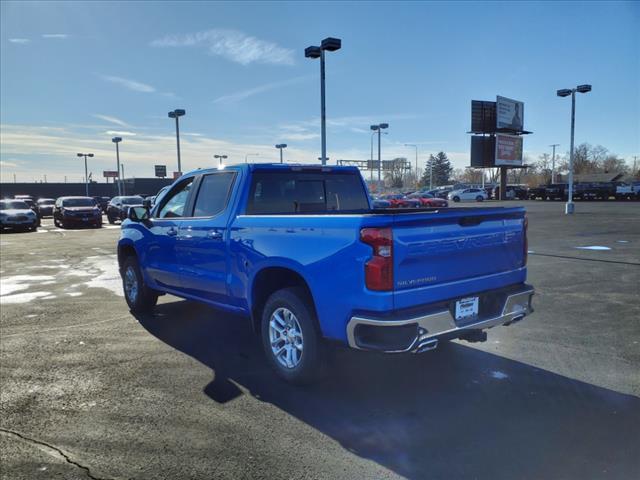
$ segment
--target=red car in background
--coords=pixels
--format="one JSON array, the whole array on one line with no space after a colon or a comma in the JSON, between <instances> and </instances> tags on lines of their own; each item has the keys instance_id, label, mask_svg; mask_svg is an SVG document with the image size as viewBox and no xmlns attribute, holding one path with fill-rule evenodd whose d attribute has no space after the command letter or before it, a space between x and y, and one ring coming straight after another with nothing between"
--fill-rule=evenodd
<instances>
[{"instance_id":1,"label":"red car in background","mask_svg":"<svg viewBox=\"0 0 640 480\"><path fill-rule=\"evenodd\" d=\"M381 197L385 200L390 201L390 208L420 208L421 204L420 200L415 198L409 198L402 194L391 194Z\"/></svg>"},{"instance_id":2,"label":"red car in background","mask_svg":"<svg viewBox=\"0 0 640 480\"><path fill-rule=\"evenodd\" d=\"M419 200L421 208L422 207L437 208L448 207L448 202L445 200L434 196L428 193L424 192L417 192L410 195L409 196L410 199Z\"/></svg>"}]
</instances>

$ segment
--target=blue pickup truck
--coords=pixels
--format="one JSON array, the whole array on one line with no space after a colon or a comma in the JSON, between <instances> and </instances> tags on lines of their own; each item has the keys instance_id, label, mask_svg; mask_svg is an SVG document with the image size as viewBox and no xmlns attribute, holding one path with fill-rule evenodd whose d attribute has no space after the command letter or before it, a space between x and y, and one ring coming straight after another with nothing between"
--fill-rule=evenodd
<instances>
[{"instance_id":1,"label":"blue pickup truck","mask_svg":"<svg viewBox=\"0 0 640 480\"><path fill-rule=\"evenodd\" d=\"M517 322L532 312L533 287L526 284L527 222L524 208L448 208L379 210L372 208L365 183L357 168L270 164L256 164L193 171L179 178L154 206L133 207L122 227L117 254L126 300L132 313L145 313L154 308L159 295L167 293L247 316L261 338L267 360L279 375L293 383L307 383L320 371L327 341L335 341L355 349L385 352L422 352L436 348L439 342L460 338L475 342L486 339L486 328Z\"/></svg>"}]
</instances>

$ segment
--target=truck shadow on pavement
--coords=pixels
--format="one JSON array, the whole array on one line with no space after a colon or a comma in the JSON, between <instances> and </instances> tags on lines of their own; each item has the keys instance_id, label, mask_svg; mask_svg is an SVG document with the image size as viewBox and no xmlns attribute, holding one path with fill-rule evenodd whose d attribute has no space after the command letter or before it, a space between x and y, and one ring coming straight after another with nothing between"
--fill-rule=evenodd
<instances>
[{"instance_id":1,"label":"truck shadow on pavement","mask_svg":"<svg viewBox=\"0 0 640 480\"><path fill-rule=\"evenodd\" d=\"M226 403L243 394L243 388L259 400L270 403L330 437L354 454L372 461L402 476L413 479L434 478L550 479L559 478L636 478L640 468L640 399L569 378L456 343L422 355L386 356L341 350L333 352L326 379L319 384L297 388L280 381L267 366L258 339L252 335L248 321L190 302L178 301L159 305L153 317L139 317L141 325L160 340L196 359L214 371L215 379L204 387L204 393L216 402Z\"/></svg>"}]
</instances>

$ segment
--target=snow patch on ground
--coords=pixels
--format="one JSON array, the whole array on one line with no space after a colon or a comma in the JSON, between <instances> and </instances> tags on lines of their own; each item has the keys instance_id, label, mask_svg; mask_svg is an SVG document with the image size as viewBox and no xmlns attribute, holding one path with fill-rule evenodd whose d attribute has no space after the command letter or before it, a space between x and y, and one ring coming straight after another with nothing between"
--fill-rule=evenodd
<instances>
[{"instance_id":1,"label":"snow patch on ground","mask_svg":"<svg viewBox=\"0 0 640 480\"><path fill-rule=\"evenodd\" d=\"M77 297L83 295L82 292L67 292L66 294L69 296L73 297Z\"/></svg>"},{"instance_id":2,"label":"snow patch on ground","mask_svg":"<svg viewBox=\"0 0 640 480\"><path fill-rule=\"evenodd\" d=\"M610 247L602 246L582 246L580 247L574 247L577 249L587 250L596 251L608 251L612 249Z\"/></svg>"},{"instance_id":3,"label":"snow patch on ground","mask_svg":"<svg viewBox=\"0 0 640 480\"><path fill-rule=\"evenodd\" d=\"M111 291L119 296L123 296L122 284L117 262L116 255L108 255L104 256L93 256L89 257L77 268L81 270L84 268L86 272L90 273L92 277L86 284L89 288L103 288Z\"/></svg>"},{"instance_id":4,"label":"snow patch on ground","mask_svg":"<svg viewBox=\"0 0 640 480\"><path fill-rule=\"evenodd\" d=\"M5 297L3 296L9 295L22 290L26 290L33 285L43 284L39 282L53 281L56 277L47 275L16 275L14 276L5 277L0 279L0 296Z\"/></svg>"},{"instance_id":5,"label":"snow patch on ground","mask_svg":"<svg viewBox=\"0 0 640 480\"><path fill-rule=\"evenodd\" d=\"M52 292L28 292L24 293L10 295L6 295L0 296L0 304L16 304L27 303L38 298L42 298L50 296Z\"/></svg>"},{"instance_id":6,"label":"snow patch on ground","mask_svg":"<svg viewBox=\"0 0 640 480\"><path fill-rule=\"evenodd\" d=\"M499 371L491 371L490 373L491 377L495 379L502 380L509 378L509 377L506 373Z\"/></svg>"}]
</instances>

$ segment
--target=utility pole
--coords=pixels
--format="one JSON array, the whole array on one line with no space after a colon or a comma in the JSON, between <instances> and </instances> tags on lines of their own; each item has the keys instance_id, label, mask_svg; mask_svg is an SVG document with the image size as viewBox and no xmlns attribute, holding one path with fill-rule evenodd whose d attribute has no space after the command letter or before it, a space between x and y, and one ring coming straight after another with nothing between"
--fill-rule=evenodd
<instances>
[{"instance_id":1,"label":"utility pole","mask_svg":"<svg viewBox=\"0 0 640 480\"><path fill-rule=\"evenodd\" d=\"M552 174L551 183L554 184L556 183L555 170L555 157L556 147L560 145L561 144L551 144L553 145L549 145L553 148L552 159Z\"/></svg>"}]
</instances>

